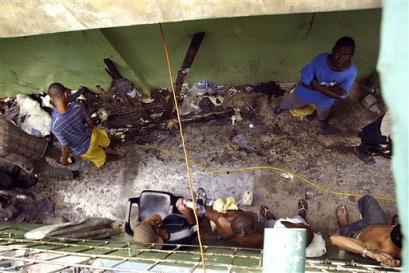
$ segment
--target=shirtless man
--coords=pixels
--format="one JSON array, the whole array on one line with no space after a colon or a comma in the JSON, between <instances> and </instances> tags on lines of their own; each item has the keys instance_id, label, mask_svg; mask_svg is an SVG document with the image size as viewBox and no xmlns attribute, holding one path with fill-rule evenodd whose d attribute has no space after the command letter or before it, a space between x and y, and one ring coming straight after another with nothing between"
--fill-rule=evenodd
<instances>
[{"instance_id":1,"label":"shirtless man","mask_svg":"<svg viewBox=\"0 0 409 273\"><path fill-rule=\"evenodd\" d=\"M362 216L362 219L349 225L348 214L345 205L337 207L336 214L340 228L339 235L333 235L329 238L333 244L342 249L353 253L360 254L364 257L368 257L386 265L395 267L400 266L400 259L402 236L400 229L400 225L388 225L385 213L375 198L367 195L358 200L358 208Z\"/></svg>"},{"instance_id":2,"label":"shirtless man","mask_svg":"<svg viewBox=\"0 0 409 273\"><path fill-rule=\"evenodd\" d=\"M308 206L307 202L302 199L298 201L298 215L293 217L276 219L276 218L268 207L262 206L260 210L260 217L255 213L247 211L228 211L225 213L220 213L214 210L210 207L206 208L205 216L216 224L216 230L224 239L228 239L236 242L243 247L261 248L263 244L264 228L303 228L307 230L307 246L313 241L314 234L310 226L306 221Z\"/></svg>"},{"instance_id":3,"label":"shirtless man","mask_svg":"<svg viewBox=\"0 0 409 273\"><path fill-rule=\"evenodd\" d=\"M236 242L243 247L258 248L262 247L263 242L264 224L257 221L258 215L255 213L247 211L228 211L225 213L220 213L214 210L210 206L206 210L205 215L208 219L216 224L216 229L217 233L221 235L224 239L231 240Z\"/></svg>"}]
</instances>

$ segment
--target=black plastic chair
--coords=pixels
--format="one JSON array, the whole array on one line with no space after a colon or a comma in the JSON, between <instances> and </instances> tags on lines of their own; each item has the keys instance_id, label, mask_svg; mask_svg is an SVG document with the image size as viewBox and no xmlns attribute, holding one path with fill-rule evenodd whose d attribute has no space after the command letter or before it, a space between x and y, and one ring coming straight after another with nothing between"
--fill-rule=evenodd
<instances>
[{"instance_id":1,"label":"black plastic chair","mask_svg":"<svg viewBox=\"0 0 409 273\"><path fill-rule=\"evenodd\" d=\"M167 215L173 213L180 214L175 205L180 196L175 196L171 193L160 191L144 190L139 197L131 198L128 199L128 213L125 225L125 230L129 235L133 236L133 231L131 227L131 219L132 206L137 205L139 209L138 214L138 220L141 221L155 214L159 214L163 220Z\"/></svg>"}]
</instances>

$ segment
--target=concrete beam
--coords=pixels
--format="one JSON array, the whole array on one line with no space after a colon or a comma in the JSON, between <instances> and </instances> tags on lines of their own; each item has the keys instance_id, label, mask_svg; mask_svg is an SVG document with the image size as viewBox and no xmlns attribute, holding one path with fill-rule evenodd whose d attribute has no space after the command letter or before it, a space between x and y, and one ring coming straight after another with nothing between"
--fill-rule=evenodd
<instances>
[{"instance_id":1,"label":"concrete beam","mask_svg":"<svg viewBox=\"0 0 409 273\"><path fill-rule=\"evenodd\" d=\"M352 0L245 0L241 1L233 0L118 0L91 1L87 0L80 1L66 0L50 0L46 1L40 0L18 0L14 1L0 1L0 38L24 36L69 31L157 23L216 18L236 17L262 15L318 12L381 8L381 0L362 0L358 1Z\"/></svg>"}]
</instances>

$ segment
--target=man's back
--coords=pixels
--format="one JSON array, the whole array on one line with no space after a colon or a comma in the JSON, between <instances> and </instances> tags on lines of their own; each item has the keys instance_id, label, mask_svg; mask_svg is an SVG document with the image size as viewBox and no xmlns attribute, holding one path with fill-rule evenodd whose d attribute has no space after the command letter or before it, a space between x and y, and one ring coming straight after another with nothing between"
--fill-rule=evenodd
<instances>
[{"instance_id":1,"label":"man's back","mask_svg":"<svg viewBox=\"0 0 409 273\"><path fill-rule=\"evenodd\" d=\"M78 154L82 154L86 152L88 148L90 143L91 129L85 126L88 116L83 106L78 104L70 104L66 113L61 114L55 109L53 110L52 119L52 131L59 141L62 146L68 147Z\"/></svg>"}]
</instances>

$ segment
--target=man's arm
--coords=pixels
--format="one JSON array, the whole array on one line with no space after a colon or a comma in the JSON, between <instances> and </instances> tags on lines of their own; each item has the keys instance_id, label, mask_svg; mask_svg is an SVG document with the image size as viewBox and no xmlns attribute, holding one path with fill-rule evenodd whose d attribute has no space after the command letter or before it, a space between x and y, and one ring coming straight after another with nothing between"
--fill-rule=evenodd
<instances>
[{"instance_id":1,"label":"man's arm","mask_svg":"<svg viewBox=\"0 0 409 273\"><path fill-rule=\"evenodd\" d=\"M90 118L88 119L87 120L87 127L89 127L91 129L95 128L94 127L94 123L92 119Z\"/></svg>"},{"instance_id":2,"label":"man's arm","mask_svg":"<svg viewBox=\"0 0 409 273\"><path fill-rule=\"evenodd\" d=\"M70 153L70 149L68 147L64 146L62 146L61 149L61 154L60 161L62 165L67 165L69 164L68 159Z\"/></svg>"},{"instance_id":3,"label":"man's arm","mask_svg":"<svg viewBox=\"0 0 409 273\"><path fill-rule=\"evenodd\" d=\"M343 236L337 235L332 235L330 238L332 244L342 249L353 253L360 254L363 256L367 256L381 263L385 264L389 266L399 266L401 261L395 259L389 255L385 253L374 251L366 247L364 242L359 240Z\"/></svg>"},{"instance_id":4,"label":"man's arm","mask_svg":"<svg viewBox=\"0 0 409 273\"><path fill-rule=\"evenodd\" d=\"M307 85L306 87L322 93L333 98L339 99L348 94L348 92L343 88L339 86L334 86L330 87L318 85L320 84L315 80L313 80L309 86Z\"/></svg>"}]
</instances>

